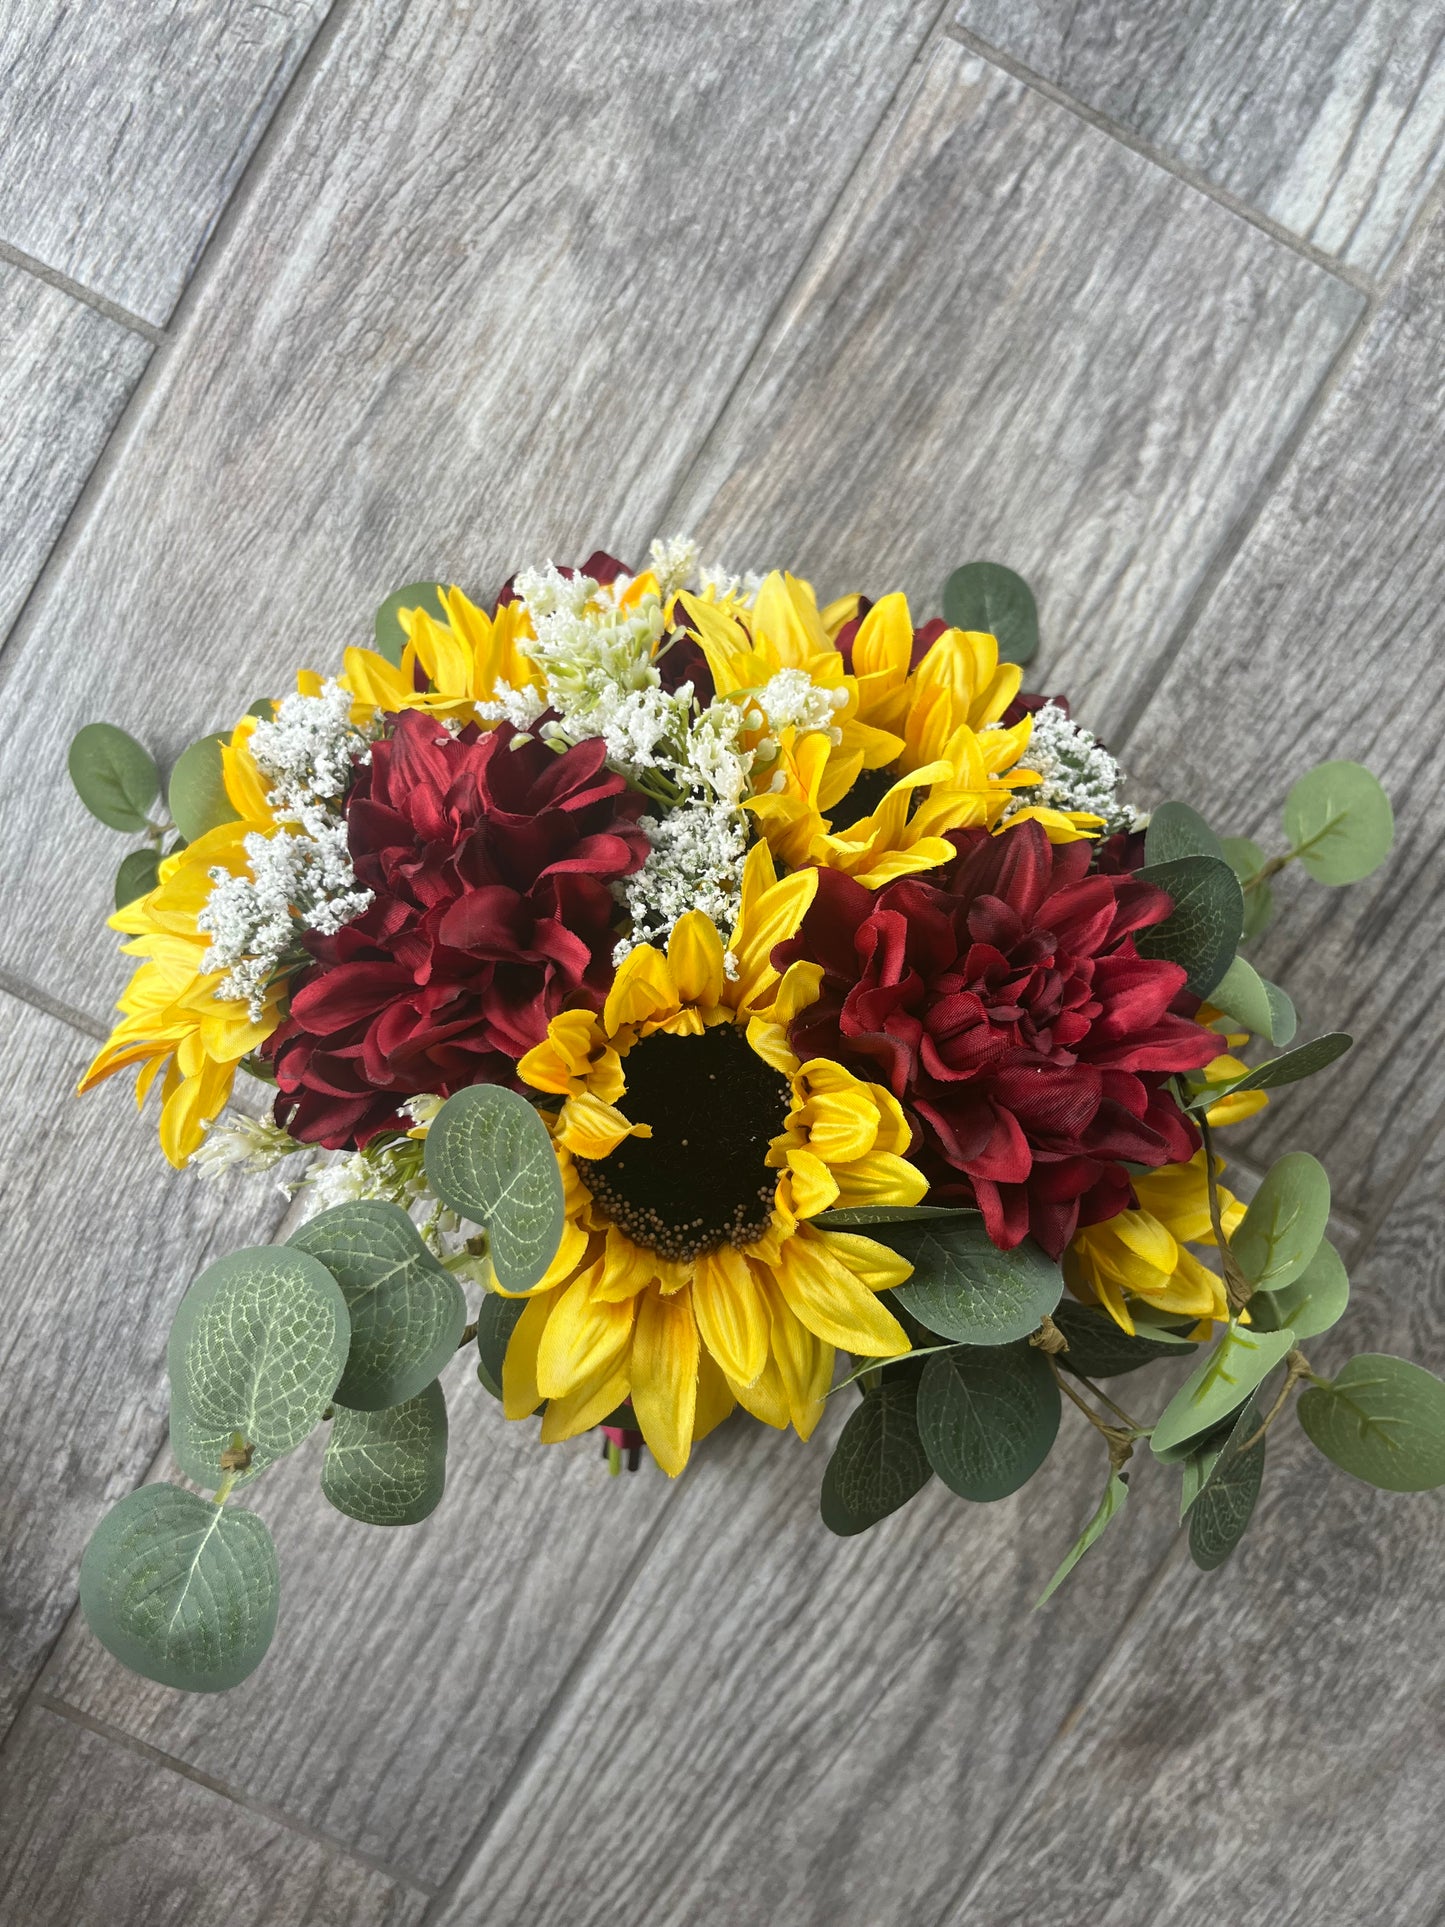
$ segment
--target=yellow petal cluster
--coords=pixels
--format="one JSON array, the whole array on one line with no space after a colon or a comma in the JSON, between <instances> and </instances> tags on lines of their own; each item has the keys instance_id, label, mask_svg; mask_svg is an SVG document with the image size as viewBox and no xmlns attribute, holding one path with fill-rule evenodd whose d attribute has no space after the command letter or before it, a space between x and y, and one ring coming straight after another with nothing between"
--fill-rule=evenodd
<instances>
[{"instance_id":1,"label":"yellow petal cluster","mask_svg":"<svg viewBox=\"0 0 1445 1927\"><path fill-rule=\"evenodd\" d=\"M1211 1323L1229 1316L1223 1281L1187 1248L1216 1245L1209 1212L1207 1179L1202 1148L1190 1161L1136 1174L1131 1181L1139 1206L1077 1233L1065 1255L1065 1278L1077 1298L1100 1305L1127 1334L1137 1332L1130 1302L1141 1302L1157 1311L1197 1320L1196 1335L1207 1336ZM1221 1224L1227 1240L1245 1215L1245 1204L1220 1187Z\"/></svg>"}]
</instances>

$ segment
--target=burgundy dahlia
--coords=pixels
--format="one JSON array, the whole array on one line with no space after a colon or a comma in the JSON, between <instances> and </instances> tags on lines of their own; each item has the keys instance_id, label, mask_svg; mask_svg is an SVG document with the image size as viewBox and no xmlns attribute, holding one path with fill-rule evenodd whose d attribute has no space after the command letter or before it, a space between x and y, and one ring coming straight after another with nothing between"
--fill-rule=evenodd
<instances>
[{"instance_id":1,"label":"burgundy dahlia","mask_svg":"<svg viewBox=\"0 0 1445 1927\"><path fill-rule=\"evenodd\" d=\"M1056 1258L1080 1225L1111 1217L1131 1201L1127 1162L1152 1167L1190 1157L1198 1137L1165 1089L1167 1074L1200 1068L1223 1049L1222 1041L1171 1008L1184 990L1183 968L1138 956L1133 933L1168 916L1172 902L1163 890L1127 876L1088 874L1092 845L1083 841L1051 847L1038 823L1028 821L998 837L983 831L958 832L959 859L928 878L905 878L872 894L843 873L820 871L817 895L797 938L774 953L779 964L806 957L824 966L820 998L792 1024L792 1044L804 1056L831 1055L888 1086L910 1111L922 1141L911 1155L929 1173L934 1201L977 1203L992 1241L1008 1250L1029 1233Z\"/></svg>"},{"instance_id":2,"label":"burgundy dahlia","mask_svg":"<svg viewBox=\"0 0 1445 1927\"><path fill-rule=\"evenodd\" d=\"M348 841L355 875L375 895L366 913L333 934L305 939L316 962L297 979L287 1019L266 1044L280 1086L275 1115L297 1138L334 1148L357 1145L397 1122L399 1100L424 1091L444 1096L479 1081L515 1084L515 1062L544 1036L550 1018L567 1005L602 1006L608 984L618 907L608 885L640 868L649 845L636 820L645 802L604 766L604 745L593 739L560 754L504 724L487 734L472 725L455 737L420 711L406 711L359 772L347 802Z\"/></svg>"}]
</instances>

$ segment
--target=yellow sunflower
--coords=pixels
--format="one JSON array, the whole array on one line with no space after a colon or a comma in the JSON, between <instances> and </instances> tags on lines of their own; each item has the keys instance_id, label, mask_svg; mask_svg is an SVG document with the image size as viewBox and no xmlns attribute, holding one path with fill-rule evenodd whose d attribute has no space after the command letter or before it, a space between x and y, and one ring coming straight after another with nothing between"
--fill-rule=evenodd
<instances>
[{"instance_id":1,"label":"yellow sunflower","mask_svg":"<svg viewBox=\"0 0 1445 1927\"><path fill-rule=\"evenodd\" d=\"M530 1295L507 1350L503 1386L507 1416L521 1419L547 1400L543 1440L567 1439L595 1425L629 1396L648 1447L669 1475L682 1471L693 1445L738 1403L764 1422L808 1436L819 1418L838 1346L870 1358L906 1353L909 1340L877 1294L909 1277L911 1266L873 1239L819 1228L808 1222L832 1206L918 1202L927 1185L905 1156L911 1129L892 1094L825 1059L800 1062L787 1044L786 1023L817 994L818 967L795 963L781 980L769 961L773 946L795 932L816 890L816 871L777 878L765 844L755 845L745 868L741 914L728 951L710 918L692 911L674 927L666 952L640 945L623 960L602 1012L565 1012L518 1068L531 1087L564 1098L553 1128L567 1193L567 1231L552 1269Z\"/></svg>"},{"instance_id":2,"label":"yellow sunflower","mask_svg":"<svg viewBox=\"0 0 1445 1927\"><path fill-rule=\"evenodd\" d=\"M1216 1247L1209 1211L1203 1149L1192 1160L1133 1175L1132 1184L1139 1206L1077 1233L1064 1257L1065 1278L1077 1298L1101 1305L1127 1334L1137 1332L1129 1301L1138 1300L1158 1311L1198 1320L1192 1336L1207 1336L1212 1322L1230 1316L1223 1281L1188 1250L1189 1245ZM1247 1207L1221 1186L1219 1194L1221 1223L1228 1240L1243 1218Z\"/></svg>"},{"instance_id":3,"label":"yellow sunflower","mask_svg":"<svg viewBox=\"0 0 1445 1927\"><path fill-rule=\"evenodd\" d=\"M544 677L526 653L525 643L532 633L523 603L514 601L503 605L490 617L459 589L438 587L437 593L447 618L442 623L422 607L400 611L400 620L408 638L399 667L370 648L350 647L344 653L342 683L355 694L368 716L375 708L391 713L410 708L424 709L442 718L465 723L475 721L475 704L495 701L500 682L512 690L544 690ZM421 671L426 687L417 688L417 669Z\"/></svg>"}]
</instances>

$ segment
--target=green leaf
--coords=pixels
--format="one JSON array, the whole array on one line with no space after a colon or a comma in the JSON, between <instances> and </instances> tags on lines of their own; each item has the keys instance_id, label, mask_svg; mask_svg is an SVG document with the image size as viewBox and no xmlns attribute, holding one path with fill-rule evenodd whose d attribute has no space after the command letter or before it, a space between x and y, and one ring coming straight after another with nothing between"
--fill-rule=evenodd
<instances>
[{"instance_id":1,"label":"green leaf","mask_svg":"<svg viewBox=\"0 0 1445 1927\"><path fill-rule=\"evenodd\" d=\"M1269 1170L1228 1244L1247 1281L1259 1291L1274 1291L1300 1277L1319 1248L1327 1228L1330 1209L1330 1184L1323 1167L1309 1154L1296 1152L1284 1155Z\"/></svg>"},{"instance_id":2,"label":"green leaf","mask_svg":"<svg viewBox=\"0 0 1445 1927\"><path fill-rule=\"evenodd\" d=\"M1241 942L1250 943L1265 930L1271 920L1273 909L1273 897L1270 885L1266 882L1244 892L1245 919ZM1224 838L1223 845L1225 857L1244 886L1264 867L1267 858L1261 847L1252 840L1243 838Z\"/></svg>"},{"instance_id":3,"label":"green leaf","mask_svg":"<svg viewBox=\"0 0 1445 1927\"><path fill-rule=\"evenodd\" d=\"M391 1202L367 1200L338 1205L307 1222L289 1239L290 1246L310 1253L330 1271L346 1301L352 1326L345 1370L333 1396L338 1405L372 1411L402 1404L418 1395L454 1356L467 1321L465 1296L457 1280L432 1257L407 1214Z\"/></svg>"},{"instance_id":4,"label":"green leaf","mask_svg":"<svg viewBox=\"0 0 1445 1927\"><path fill-rule=\"evenodd\" d=\"M1353 1037L1343 1033L1328 1033L1280 1057L1268 1060L1231 1084L1215 1087L1204 1099L1210 1104L1227 1091L1280 1087L1312 1075L1336 1061L1352 1047Z\"/></svg>"},{"instance_id":5,"label":"green leaf","mask_svg":"<svg viewBox=\"0 0 1445 1927\"><path fill-rule=\"evenodd\" d=\"M435 1380L418 1395L384 1410L336 1410L320 1474L323 1493L336 1509L367 1524L386 1526L414 1525L429 1515L440 1502L445 1487L448 1428L446 1405L441 1387Z\"/></svg>"},{"instance_id":6,"label":"green leaf","mask_svg":"<svg viewBox=\"0 0 1445 1927\"><path fill-rule=\"evenodd\" d=\"M499 1400L503 1397L503 1370L506 1351L513 1332L526 1306L526 1300L510 1298L488 1291L483 1297L477 1321L478 1378L486 1390Z\"/></svg>"},{"instance_id":7,"label":"green leaf","mask_svg":"<svg viewBox=\"0 0 1445 1927\"><path fill-rule=\"evenodd\" d=\"M1243 928L1244 909L1241 885L1226 861L1198 854L1146 867L1137 873L1140 880L1151 882L1168 892L1175 906L1168 919L1136 932L1136 947L1141 955L1173 961L1187 970L1187 988L1194 996L1207 997L1224 976L1236 952Z\"/></svg>"},{"instance_id":8,"label":"green leaf","mask_svg":"<svg viewBox=\"0 0 1445 1927\"><path fill-rule=\"evenodd\" d=\"M1210 994L1210 1002L1250 1031L1277 1045L1287 1045L1296 1031L1297 1021L1292 1002L1283 990L1265 980L1243 956L1236 955L1222 979Z\"/></svg>"},{"instance_id":9,"label":"green leaf","mask_svg":"<svg viewBox=\"0 0 1445 1927\"><path fill-rule=\"evenodd\" d=\"M275 1630L279 1596L279 1574L272 1536L258 1516L238 1508L224 1508L173 1485L155 1483L133 1491L103 1518L88 1543L80 1568L80 1603L88 1625L107 1650L135 1672L182 1691L223 1691L245 1680L264 1657Z\"/></svg>"},{"instance_id":10,"label":"green leaf","mask_svg":"<svg viewBox=\"0 0 1445 1927\"><path fill-rule=\"evenodd\" d=\"M916 1387L908 1380L895 1378L870 1391L846 1422L824 1475L820 1503L823 1522L833 1533L847 1537L863 1531L906 1503L926 1484L932 1473L919 1436L916 1411Z\"/></svg>"},{"instance_id":11,"label":"green leaf","mask_svg":"<svg viewBox=\"0 0 1445 1927\"><path fill-rule=\"evenodd\" d=\"M152 848L130 851L122 860L117 871L114 890L115 906L118 911L156 888L161 853Z\"/></svg>"},{"instance_id":12,"label":"green leaf","mask_svg":"<svg viewBox=\"0 0 1445 1927\"><path fill-rule=\"evenodd\" d=\"M111 724L95 722L81 728L71 742L68 754L68 772L79 798L90 813L111 828L139 833L149 827L148 813L159 795L160 783L158 768L148 751L128 733Z\"/></svg>"},{"instance_id":13,"label":"green leaf","mask_svg":"<svg viewBox=\"0 0 1445 1927\"><path fill-rule=\"evenodd\" d=\"M1126 1504L1128 1495L1127 1479L1122 1474L1112 1473L1100 1504L1069 1551L1035 1604L1035 1610L1043 1606L1071 1573L1080 1560L1099 1538L1112 1520Z\"/></svg>"},{"instance_id":14,"label":"green leaf","mask_svg":"<svg viewBox=\"0 0 1445 1927\"><path fill-rule=\"evenodd\" d=\"M1227 860L1223 843L1202 817L1187 804L1169 800L1151 813L1145 837L1145 860L1147 865L1155 865L1195 855L1208 856L1222 861Z\"/></svg>"},{"instance_id":15,"label":"green leaf","mask_svg":"<svg viewBox=\"0 0 1445 1927\"><path fill-rule=\"evenodd\" d=\"M1036 1330L1043 1315L1054 1311L1063 1289L1060 1268L1029 1238L1007 1253L992 1245L980 1219L970 1217L932 1226L893 1225L876 1228L875 1237L909 1261L915 1274L892 1295L932 1333L969 1344L990 1346L1005 1345Z\"/></svg>"},{"instance_id":16,"label":"green leaf","mask_svg":"<svg viewBox=\"0 0 1445 1927\"><path fill-rule=\"evenodd\" d=\"M222 1478L220 1459L236 1431L254 1448L247 1479L302 1442L320 1420L345 1367L349 1337L347 1302L328 1270L311 1254L286 1246L266 1246L234 1253L214 1262L192 1284L176 1313L168 1345L173 1453L187 1478L214 1489Z\"/></svg>"},{"instance_id":17,"label":"green leaf","mask_svg":"<svg viewBox=\"0 0 1445 1927\"><path fill-rule=\"evenodd\" d=\"M1336 1248L1325 1239L1302 1274L1295 1281L1277 1290L1261 1293L1250 1302L1251 1320L1257 1330L1290 1328L1299 1342L1323 1333L1337 1323L1347 1307L1349 1295L1348 1275Z\"/></svg>"},{"instance_id":18,"label":"green leaf","mask_svg":"<svg viewBox=\"0 0 1445 1927\"><path fill-rule=\"evenodd\" d=\"M438 593L438 583L434 579L412 583L397 590L380 605L375 618L376 649L392 664L399 667L408 638L400 620L400 611L421 608L439 622L445 623L447 618Z\"/></svg>"},{"instance_id":19,"label":"green leaf","mask_svg":"<svg viewBox=\"0 0 1445 1927\"><path fill-rule=\"evenodd\" d=\"M1194 1563L1203 1571L1214 1570L1227 1560L1247 1528L1259 1491L1264 1471L1266 1438L1260 1437L1246 1452L1241 1448L1258 1430L1264 1414L1262 1402L1257 1394L1247 1402L1222 1446L1212 1454L1212 1461L1189 1513L1189 1550Z\"/></svg>"},{"instance_id":20,"label":"green leaf","mask_svg":"<svg viewBox=\"0 0 1445 1927\"><path fill-rule=\"evenodd\" d=\"M1087 1378L1108 1378L1122 1375L1163 1358L1178 1359L1193 1352L1196 1347L1182 1336L1163 1331L1129 1336L1107 1314L1064 1297L1053 1312L1052 1318L1068 1342L1068 1350L1057 1355L1059 1365Z\"/></svg>"},{"instance_id":21,"label":"green leaf","mask_svg":"<svg viewBox=\"0 0 1445 1927\"><path fill-rule=\"evenodd\" d=\"M1392 805L1377 778L1361 765L1347 760L1324 763L1297 780L1289 792L1284 809L1284 825L1295 854L1311 876L1326 885L1343 885L1367 877L1384 861L1393 844L1394 828Z\"/></svg>"},{"instance_id":22,"label":"green leaf","mask_svg":"<svg viewBox=\"0 0 1445 1927\"><path fill-rule=\"evenodd\" d=\"M565 1223L564 1195L558 1163L546 1125L531 1104L517 1094L493 1085L474 1085L451 1096L434 1117L425 1142L425 1170L432 1189L447 1207L488 1230L491 1262L498 1281L507 1291L527 1291L543 1277L558 1249Z\"/></svg>"},{"instance_id":23,"label":"green leaf","mask_svg":"<svg viewBox=\"0 0 1445 1927\"><path fill-rule=\"evenodd\" d=\"M1294 1331L1259 1332L1251 1327L1230 1325L1209 1355L1197 1365L1171 1400L1152 1430L1151 1448L1156 1456L1166 1459L1179 1448L1227 1418L1283 1359L1295 1344Z\"/></svg>"},{"instance_id":24,"label":"green leaf","mask_svg":"<svg viewBox=\"0 0 1445 1927\"><path fill-rule=\"evenodd\" d=\"M933 1220L969 1218L981 1223L981 1215L977 1209L970 1207L920 1206L883 1206L844 1207L825 1211L808 1221L814 1228L838 1230L853 1229L880 1224L904 1224Z\"/></svg>"},{"instance_id":25,"label":"green leaf","mask_svg":"<svg viewBox=\"0 0 1445 1927\"><path fill-rule=\"evenodd\" d=\"M1387 1490L1404 1492L1430 1490L1445 1484L1445 1382L1418 1365L1390 1355L1362 1354L1349 1361L1328 1385L1310 1386L1298 1401L1298 1419L1312 1442L1327 1458L1358 1479Z\"/></svg>"},{"instance_id":26,"label":"green leaf","mask_svg":"<svg viewBox=\"0 0 1445 1927\"><path fill-rule=\"evenodd\" d=\"M954 1349L933 1355L924 1366L917 1394L917 1427L931 1467L949 1488L964 1498L982 1502L1000 1499L1020 1488L1039 1469L1051 1448L1060 1423L1061 1396L1045 1356L1025 1343L1004 1347Z\"/></svg>"},{"instance_id":27,"label":"green leaf","mask_svg":"<svg viewBox=\"0 0 1445 1927\"><path fill-rule=\"evenodd\" d=\"M1179 1460L1181 1475L1180 1519L1183 1520L1197 1497L1219 1457L1222 1446L1219 1442L1207 1442L1201 1444Z\"/></svg>"},{"instance_id":28,"label":"green leaf","mask_svg":"<svg viewBox=\"0 0 1445 1927\"><path fill-rule=\"evenodd\" d=\"M1012 570L1000 564L982 561L967 564L952 572L945 584L942 597L944 618L950 627L993 635L997 640L1000 660L1026 665L1035 655L1040 640L1036 602L1026 582Z\"/></svg>"},{"instance_id":29,"label":"green leaf","mask_svg":"<svg viewBox=\"0 0 1445 1927\"><path fill-rule=\"evenodd\" d=\"M188 843L194 842L211 830L226 822L238 820L238 813L231 804L224 782L221 752L224 739L221 734L211 734L200 739L183 751L171 772L168 788L168 804L173 821Z\"/></svg>"}]
</instances>

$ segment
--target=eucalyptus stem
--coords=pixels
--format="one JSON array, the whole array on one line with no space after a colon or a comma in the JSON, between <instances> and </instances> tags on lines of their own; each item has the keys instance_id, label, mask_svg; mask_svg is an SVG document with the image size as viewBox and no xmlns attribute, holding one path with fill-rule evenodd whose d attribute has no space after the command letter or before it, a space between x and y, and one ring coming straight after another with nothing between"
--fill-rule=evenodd
<instances>
[{"instance_id":1,"label":"eucalyptus stem","mask_svg":"<svg viewBox=\"0 0 1445 1927\"><path fill-rule=\"evenodd\" d=\"M1239 1448L1241 1454L1250 1450L1259 1443L1283 1411L1294 1388L1301 1380L1308 1379L1317 1383L1321 1382L1313 1371L1303 1353L1297 1347L1291 1349L1286 1358L1287 1371L1280 1390L1272 1406L1257 1429Z\"/></svg>"},{"instance_id":2,"label":"eucalyptus stem","mask_svg":"<svg viewBox=\"0 0 1445 1927\"><path fill-rule=\"evenodd\" d=\"M1067 1380L1053 1355L1045 1353L1047 1361L1059 1388L1075 1405L1108 1444L1111 1472L1118 1472L1133 1454L1135 1437L1141 1433L1143 1428L1132 1427L1127 1430L1110 1424L1091 1408Z\"/></svg>"},{"instance_id":3,"label":"eucalyptus stem","mask_svg":"<svg viewBox=\"0 0 1445 1927\"><path fill-rule=\"evenodd\" d=\"M1231 1251L1223 1229L1211 1128L1206 1115L1200 1113L1198 1120L1204 1150L1208 1205L1211 1225L1219 1253L1228 1302L1232 1314L1236 1314L1246 1306L1253 1293L1253 1287L1245 1277Z\"/></svg>"}]
</instances>

